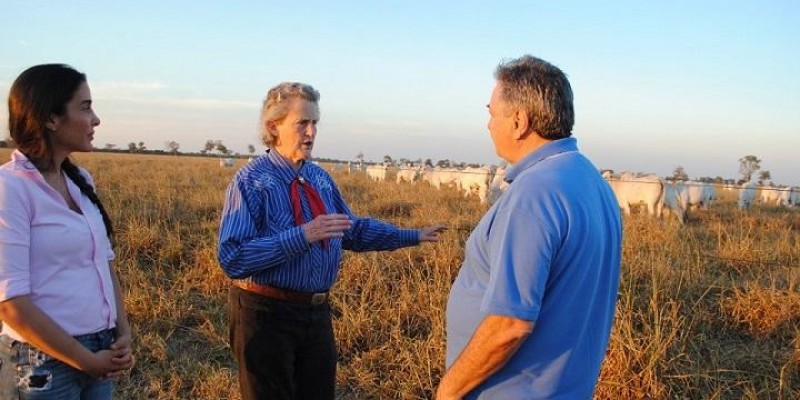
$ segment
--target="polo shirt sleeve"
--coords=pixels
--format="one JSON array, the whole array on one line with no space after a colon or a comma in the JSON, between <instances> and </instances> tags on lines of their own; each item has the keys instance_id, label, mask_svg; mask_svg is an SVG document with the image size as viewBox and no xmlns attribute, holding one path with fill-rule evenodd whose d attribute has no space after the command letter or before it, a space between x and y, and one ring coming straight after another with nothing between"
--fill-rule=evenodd
<instances>
[{"instance_id":1,"label":"polo shirt sleeve","mask_svg":"<svg viewBox=\"0 0 800 400\"><path fill-rule=\"evenodd\" d=\"M22 182L17 178L4 174L0 174L0 302L30 293L30 261L29 257L30 243L30 214L29 203L23 194Z\"/></svg>"},{"instance_id":2,"label":"polo shirt sleeve","mask_svg":"<svg viewBox=\"0 0 800 400\"><path fill-rule=\"evenodd\" d=\"M539 315L554 253L559 243L546 222L529 210L511 207L507 207L497 213L488 237L489 261L492 265L488 285L480 308L486 313L506 316L531 321L535 321Z\"/></svg>"}]
</instances>

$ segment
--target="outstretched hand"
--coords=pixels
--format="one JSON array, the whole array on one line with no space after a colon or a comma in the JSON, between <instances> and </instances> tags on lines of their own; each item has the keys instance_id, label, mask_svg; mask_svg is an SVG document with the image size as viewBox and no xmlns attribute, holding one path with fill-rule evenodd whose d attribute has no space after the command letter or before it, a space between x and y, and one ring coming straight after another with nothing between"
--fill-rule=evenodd
<instances>
[{"instance_id":1,"label":"outstretched hand","mask_svg":"<svg viewBox=\"0 0 800 400\"><path fill-rule=\"evenodd\" d=\"M434 242L438 241L438 235L442 232L448 228L443 224L438 224L420 229L419 238L419 242Z\"/></svg>"},{"instance_id":2,"label":"outstretched hand","mask_svg":"<svg viewBox=\"0 0 800 400\"><path fill-rule=\"evenodd\" d=\"M352 228L352 222L347 214L326 214L317 216L316 218L302 226L305 237L309 244L319 241L331 238L340 238L344 236L344 231Z\"/></svg>"}]
</instances>

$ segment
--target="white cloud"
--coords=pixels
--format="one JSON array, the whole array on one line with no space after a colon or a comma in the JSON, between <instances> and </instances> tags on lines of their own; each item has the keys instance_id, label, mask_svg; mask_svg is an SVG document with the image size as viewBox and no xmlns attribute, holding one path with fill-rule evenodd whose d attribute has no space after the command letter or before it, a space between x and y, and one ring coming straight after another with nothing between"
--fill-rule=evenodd
<instances>
[{"instance_id":1,"label":"white cloud","mask_svg":"<svg viewBox=\"0 0 800 400\"><path fill-rule=\"evenodd\" d=\"M253 102L214 99L208 98L181 98L159 97L148 97L126 96L111 95L107 96L97 96L97 99L101 99L104 101L116 101L136 103L151 106L159 106L206 110L233 109L258 109L258 104Z\"/></svg>"},{"instance_id":2,"label":"white cloud","mask_svg":"<svg viewBox=\"0 0 800 400\"><path fill-rule=\"evenodd\" d=\"M157 92L167 87L167 85L157 81L144 82L128 81L120 81L118 82L102 82L96 83L92 82L91 86L92 90L95 94L102 95L109 98L115 94L119 95L148 93Z\"/></svg>"},{"instance_id":3,"label":"white cloud","mask_svg":"<svg viewBox=\"0 0 800 400\"><path fill-rule=\"evenodd\" d=\"M205 110L210 109L230 109L245 108L250 109L259 107L255 103L207 98L191 98L169 97L164 95L164 90L170 88L167 84L157 81L120 81L116 82L106 82L92 83L92 91L96 99L106 102L115 101L141 104L149 106L176 107L180 108Z\"/></svg>"}]
</instances>

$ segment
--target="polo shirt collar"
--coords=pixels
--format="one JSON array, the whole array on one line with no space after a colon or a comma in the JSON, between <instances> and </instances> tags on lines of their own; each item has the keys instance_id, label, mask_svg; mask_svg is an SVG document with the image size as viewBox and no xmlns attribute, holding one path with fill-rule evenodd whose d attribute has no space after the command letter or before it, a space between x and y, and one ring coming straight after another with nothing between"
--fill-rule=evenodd
<instances>
[{"instance_id":1,"label":"polo shirt collar","mask_svg":"<svg viewBox=\"0 0 800 400\"><path fill-rule=\"evenodd\" d=\"M505 181L510 183L520 174L524 171L542 161L557 154L572 151L577 151L577 141L574 137L569 137L552 141L545 144L540 147L523 158L515 164L511 165L506 172Z\"/></svg>"}]
</instances>

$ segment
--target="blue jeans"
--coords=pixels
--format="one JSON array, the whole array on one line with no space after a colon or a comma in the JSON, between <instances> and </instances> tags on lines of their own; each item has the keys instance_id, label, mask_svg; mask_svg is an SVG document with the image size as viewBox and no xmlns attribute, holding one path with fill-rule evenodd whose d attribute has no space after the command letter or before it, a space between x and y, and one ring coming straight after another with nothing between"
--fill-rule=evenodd
<instances>
[{"instance_id":1,"label":"blue jeans","mask_svg":"<svg viewBox=\"0 0 800 400\"><path fill-rule=\"evenodd\" d=\"M96 379L48 355L27 343L17 341L5 335L0 335L0 399L39 400L108 400L112 398L113 383L111 379ZM115 338L114 329L75 337L80 343L93 352L109 348Z\"/></svg>"}]
</instances>

